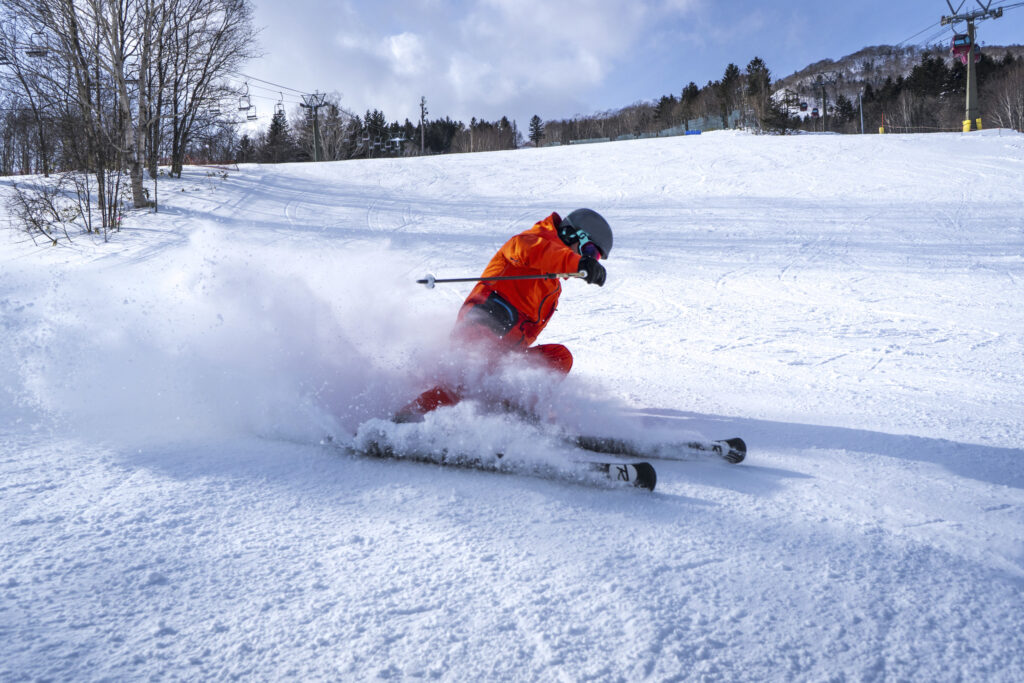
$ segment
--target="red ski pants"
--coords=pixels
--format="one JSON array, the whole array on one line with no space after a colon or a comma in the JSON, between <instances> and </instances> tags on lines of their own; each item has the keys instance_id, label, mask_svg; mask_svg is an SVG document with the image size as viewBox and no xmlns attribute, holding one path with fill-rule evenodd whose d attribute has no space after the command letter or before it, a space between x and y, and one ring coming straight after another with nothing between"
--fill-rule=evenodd
<instances>
[{"instance_id":1,"label":"red ski pants","mask_svg":"<svg viewBox=\"0 0 1024 683\"><path fill-rule=\"evenodd\" d=\"M573 362L573 357L568 348L560 344L543 344L530 347L521 352L525 357L528 364L546 368L564 375L570 372ZM421 414L425 414L441 407L453 406L460 401L461 397L456 389L442 386L437 386L424 392L405 409Z\"/></svg>"}]
</instances>

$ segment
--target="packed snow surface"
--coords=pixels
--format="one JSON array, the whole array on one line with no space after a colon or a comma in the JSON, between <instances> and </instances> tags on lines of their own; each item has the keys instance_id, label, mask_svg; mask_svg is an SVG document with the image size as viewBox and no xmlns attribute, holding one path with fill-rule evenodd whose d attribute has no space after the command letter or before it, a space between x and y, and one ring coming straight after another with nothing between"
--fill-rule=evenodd
<instances>
[{"instance_id":1,"label":"packed snow surface","mask_svg":"<svg viewBox=\"0 0 1024 683\"><path fill-rule=\"evenodd\" d=\"M0 680L280 680L400 678L559 680L1024 680L1024 136L1004 130L964 135L768 137L732 133L475 155L189 170L182 180L160 180L160 213L129 212L109 243L80 236L58 247L37 246L14 230L3 232L0 265ZM539 341L567 344L576 364L564 383L514 362L487 368L449 344L449 327L470 285L418 286L416 277L474 277L504 240L549 214L584 206L601 211L616 231L606 287L566 281L559 311ZM575 430L649 440L743 437L751 449L746 463L655 461L660 481L654 493L352 455L344 449L369 427L411 448L515 457L550 464L579 456L558 435ZM472 397L417 426L380 421L437 380L466 382ZM539 414L539 423L487 409L503 399Z\"/></svg>"}]
</instances>

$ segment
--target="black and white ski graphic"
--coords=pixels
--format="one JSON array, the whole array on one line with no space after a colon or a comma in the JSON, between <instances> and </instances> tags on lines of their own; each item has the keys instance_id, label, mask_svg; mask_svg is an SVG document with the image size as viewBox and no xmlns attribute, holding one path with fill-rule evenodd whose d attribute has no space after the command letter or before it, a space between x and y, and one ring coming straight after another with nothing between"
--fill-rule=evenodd
<instances>
[{"instance_id":1,"label":"black and white ski graphic","mask_svg":"<svg viewBox=\"0 0 1024 683\"><path fill-rule=\"evenodd\" d=\"M510 459L499 453L480 456L457 453L444 449L435 452L415 450L397 447L386 439L361 439L358 446L340 444L328 437L323 440L324 445L339 447L355 455L372 458L418 462L450 467L533 476L535 477L595 484L608 484L654 490L657 480L656 471L650 463L612 459L591 459L581 452L567 453L565 460L559 462Z\"/></svg>"},{"instance_id":2,"label":"black and white ski graphic","mask_svg":"<svg viewBox=\"0 0 1024 683\"><path fill-rule=\"evenodd\" d=\"M704 456L719 457L730 463L737 464L745 459L747 452L746 444L740 437L716 441L693 441L660 443L649 445L641 444L631 440L609 437L577 436L571 439L571 443L583 449L599 453L647 459L680 460L692 460Z\"/></svg>"}]
</instances>

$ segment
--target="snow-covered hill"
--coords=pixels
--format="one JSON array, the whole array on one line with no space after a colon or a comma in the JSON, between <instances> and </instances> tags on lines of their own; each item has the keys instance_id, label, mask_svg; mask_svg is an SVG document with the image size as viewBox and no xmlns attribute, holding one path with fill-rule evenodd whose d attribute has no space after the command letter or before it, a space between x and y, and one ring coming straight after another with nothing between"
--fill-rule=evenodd
<instances>
[{"instance_id":1,"label":"snow-covered hill","mask_svg":"<svg viewBox=\"0 0 1024 683\"><path fill-rule=\"evenodd\" d=\"M775 99L782 100L789 93L810 101L820 97L821 87L818 83L823 76L829 85L830 97L844 96L856 103L868 84L877 90L890 78L894 81L901 77L908 77L914 68L920 64L925 56L949 62L951 58L949 42L953 35L952 31L938 44L928 46L914 45L897 46L883 45L867 47L835 60L823 59L780 79L774 85ZM1008 57L1020 60L1024 55L1024 45L992 46L979 44L979 49L998 63Z\"/></svg>"},{"instance_id":2,"label":"snow-covered hill","mask_svg":"<svg viewBox=\"0 0 1024 683\"><path fill-rule=\"evenodd\" d=\"M492 154L242 168L225 178L198 168L160 186L161 213L131 216L112 243L41 248L5 232L0 266L0 679L364 680L370 678L570 680L1022 680L1024 668L1024 137L1004 130L965 135L761 137L730 133ZM474 276L504 240L552 211L601 210L617 233L605 288L568 281L559 311L541 340L566 343L576 355L572 376L562 384L508 367L487 389L539 403L556 423L631 435L744 436L752 450L746 463L658 463L659 486L653 494L359 457L319 444L326 433L344 442L363 423L387 415L436 378L462 369L446 338L467 286L415 286L416 276ZM405 433L457 450L508 448L551 461L568 455L548 428L484 414L471 401Z\"/></svg>"}]
</instances>

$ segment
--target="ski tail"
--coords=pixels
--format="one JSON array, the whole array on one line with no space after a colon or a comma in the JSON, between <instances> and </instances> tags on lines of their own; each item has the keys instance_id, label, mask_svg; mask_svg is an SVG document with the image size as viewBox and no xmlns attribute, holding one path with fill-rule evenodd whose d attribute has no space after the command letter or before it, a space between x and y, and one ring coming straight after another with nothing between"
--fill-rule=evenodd
<instances>
[{"instance_id":1,"label":"ski tail","mask_svg":"<svg viewBox=\"0 0 1024 683\"><path fill-rule=\"evenodd\" d=\"M656 485L657 479L656 471L650 463L644 462L625 463L591 462L581 461L581 464L586 464L589 468L602 474L609 479L615 482L631 484L635 487L653 491Z\"/></svg>"},{"instance_id":2,"label":"ski tail","mask_svg":"<svg viewBox=\"0 0 1024 683\"><path fill-rule=\"evenodd\" d=\"M728 447L722 455L727 461L733 464L739 464L746 458L747 450L746 444L742 438L734 437L721 442Z\"/></svg>"}]
</instances>

